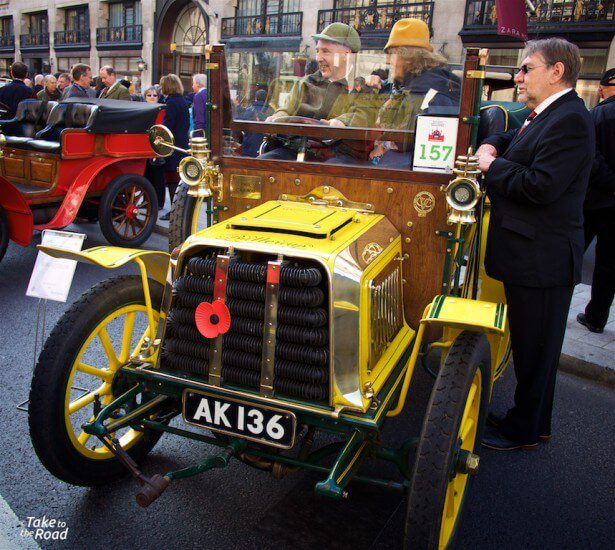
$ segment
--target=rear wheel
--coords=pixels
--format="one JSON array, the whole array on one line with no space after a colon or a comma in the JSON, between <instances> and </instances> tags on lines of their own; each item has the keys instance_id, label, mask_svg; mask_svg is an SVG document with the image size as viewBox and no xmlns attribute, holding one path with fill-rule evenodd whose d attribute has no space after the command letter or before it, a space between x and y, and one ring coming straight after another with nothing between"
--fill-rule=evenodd
<instances>
[{"instance_id":1,"label":"rear wheel","mask_svg":"<svg viewBox=\"0 0 615 550\"><path fill-rule=\"evenodd\" d=\"M188 184L182 181L178 186L172 201L172 206L170 214L169 233L169 247L170 251L179 246L191 235L203 229L209 227L209 215L207 211L211 203L211 199L198 199L189 195L188 192L189 188Z\"/></svg>"},{"instance_id":2,"label":"rear wheel","mask_svg":"<svg viewBox=\"0 0 615 550\"><path fill-rule=\"evenodd\" d=\"M4 208L0 205L0 261L2 260L6 252L8 246L9 238L9 229L8 220L5 213Z\"/></svg>"},{"instance_id":3,"label":"rear wheel","mask_svg":"<svg viewBox=\"0 0 615 550\"><path fill-rule=\"evenodd\" d=\"M472 476L478 466L478 457L474 454L480 446L485 417L489 401L490 385L490 352L486 337L480 333L464 332L453 343L441 368L432 391L422 429L410 487L405 530L405 547L409 549L444 549L451 546L459 525L464 502L470 488Z\"/></svg>"},{"instance_id":4,"label":"rear wheel","mask_svg":"<svg viewBox=\"0 0 615 550\"><path fill-rule=\"evenodd\" d=\"M156 327L150 327L140 276L121 276L98 284L79 299L59 320L46 342L35 369L30 392L29 421L31 438L37 454L43 464L53 475L71 484L88 486L101 485L123 475L127 471L99 440L86 434L81 428L82 424L93 420L97 411L128 388L117 388L113 378L119 367L140 349L145 337L154 335ZM137 462L143 460L160 437L161 433L124 428L114 435ZM163 287L157 282L149 280L155 324L159 318L159 308L162 301Z\"/></svg>"},{"instance_id":5,"label":"rear wheel","mask_svg":"<svg viewBox=\"0 0 615 550\"><path fill-rule=\"evenodd\" d=\"M138 246L147 240L153 231L157 219L158 207L156 192L150 181L144 177L136 174L124 174L111 181L103 194L99 207L98 217L101 230L106 239L113 245L128 247L134 247Z\"/></svg>"}]
</instances>

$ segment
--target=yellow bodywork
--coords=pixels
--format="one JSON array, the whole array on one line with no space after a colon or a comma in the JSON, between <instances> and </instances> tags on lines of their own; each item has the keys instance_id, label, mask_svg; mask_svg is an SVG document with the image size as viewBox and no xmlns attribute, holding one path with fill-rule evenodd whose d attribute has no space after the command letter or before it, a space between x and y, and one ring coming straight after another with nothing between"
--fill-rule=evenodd
<instances>
[{"instance_id":1,"label":"yellow bodywork","mask_svg":"<svg viewBox=\"0 0 615 550\"><path fill-rule=\"evenodd\" d=\"M330 317L333 326L330 346L332 358L330 404L336 410L368 411L374 395L380 390L416 334L402 319L400 328L376 361L370 359L372 308L369 286L387 266L402 264L401 235L384 216L345 208L335 208L325 205L286 201L270 201L191 236L184 242L178 262L204 248L218 247L283 256L287 258L302 258L317 261L329 273ZM356 316L356 331L339 328L341 318ZM340 289L343 285L352 286L352 291L348 297Z\"/></svg>"}]
</instances>

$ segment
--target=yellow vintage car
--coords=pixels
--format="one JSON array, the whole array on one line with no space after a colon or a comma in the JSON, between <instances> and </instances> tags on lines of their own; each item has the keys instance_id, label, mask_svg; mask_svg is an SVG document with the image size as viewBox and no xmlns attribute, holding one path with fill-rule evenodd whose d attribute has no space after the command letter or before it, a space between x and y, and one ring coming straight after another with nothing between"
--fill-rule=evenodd
<instances>
[{"instance_id":1,"label":"yellow vintage car","mask_svg":"<svg viewBox=\"0 0 615 550\"><path fill-rule=\"evenodd\" d=\"M278 478L302 467L320 474L315 493L336 499L348 498L350 482L408 494L404 541L406 548L446 548L452 543L473 476L479 469L481 436L493 386L511 358L503 287L484 273L483 260L489 212L478 179L477 160L470 154L480 132L506 128L514 119L502 105L479 106L487 52L469 49L451 89L458 85L456 105L436 105L423 94L423 103L407 127L386 127L376 121L393 102L389 94L375 91L347 108L374 109L372 125L344 127L297 118L254 122L233 113L222 46L208 47L209 136L192 138L190 150L179 169L183 181L176 195L171 218L172 253L100 247L77 253L41 246L47 254L114 269L133 261L137 275L112 278L87 291L62 317L47 340L34 374L30 397L30 427L33 444L43 465L56 477L71 484L93 486L109 483L128 471L140 482L136 502L147 507L174 481L227 465L232 459L271 472ZM420 434L407 433L406 443L396 450L380 443L389 419L414 406L408 390L414 373L434 352L441 357ZM138 466L164 433L212 444L220 450L183 468L147 477ZM397 464L399 477L390 479L360 473L364 458L374 457ZM265 150L255 157L242 148L247 136L266 144L273 135L286 158L271 158ZM164 157L175 149L172 134L157 125L150 130L151 146ZM397 151L401 164L388 165L373 151ZM342 156L344 143L363 153L349 161ZM375 56L353 63L367 72ZM328 444L318 447L316 432L328 433Z\"/></svg>"}]
</instances>

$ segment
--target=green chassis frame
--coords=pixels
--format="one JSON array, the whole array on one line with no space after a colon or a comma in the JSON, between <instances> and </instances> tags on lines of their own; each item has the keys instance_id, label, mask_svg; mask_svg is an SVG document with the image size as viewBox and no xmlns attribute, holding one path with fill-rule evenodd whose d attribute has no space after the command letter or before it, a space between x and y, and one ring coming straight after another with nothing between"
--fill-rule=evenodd
<instances>
[{"instance_id":1,"label":"green chassis frame","mask_svg":"<svg viewBox=\"0 0 615 550\"><path fill-rule=\"evenodd\" d=\"M204 390L204 383L181 377L174 372L169 379L163 370L147 369L149 364L127 364L117 371L116 378L131 388L101 410L94 421L83 426L85 432L98 438L126 465L125 453L113 438L113 433L122 428L131 427L138 430L149 429L174 434L215 445L224 449L222 453L210 456L194 466L166 473L164 477L167 481L192 476L212 469L226 466L232 456L244 454L278 463L291 468L305 468L325 474L326 478L315 485L315 493L339 499L347 497L346 486L353 479L402 493L407 489L410 476L408 456L410 451L418 442L417 438L408 439L398 450L380 446L379 432L387 413L396 403L412 349L413 339L396 365L387 383L376 397L377 406L364 414L342 413L336 419L289 406L283 408L296 414L298 424L342 436L342 440L322 447L301 458L278 454L275 449L233 437L215 438L205 428L202 433L169 426L169 419L180 414L182 395L185 390ZM366 456L374 456L394 463L406 479L402 482L355 474ZM142 404L119 417L118 411L141 394ZM333 454L337 455L331 468L318 464L322 459ZM206 386L208 393L225 397L225 389ZM259 404L244 391L243 400L250 404ZM140 480L142 475L127 465ZM323 413L331 410L323 408Z\"/></svg>"}]
</instances>

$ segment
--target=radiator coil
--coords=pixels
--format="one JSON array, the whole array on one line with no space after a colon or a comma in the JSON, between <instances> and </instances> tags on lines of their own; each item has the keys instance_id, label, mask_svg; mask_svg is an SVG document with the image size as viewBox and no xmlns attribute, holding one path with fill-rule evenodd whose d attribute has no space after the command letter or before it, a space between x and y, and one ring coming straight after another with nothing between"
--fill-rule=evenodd
<instances>
[{"instance_id":1,"label":"radiator coil","mask_svg":"<svg viewBox=\"0 0 615 550\"><path fill-rule=\"evenodd\" d=\"M279 303L274 366L274 388L277 393L317 401L326 401L329 390L328 312L324 307L326 293L319 287L324 279L319 268L311 267L284 266L280 271ZM222 366L223 383L258 388L260 384L264 324L266 264L236 260L229 265L226 303L231 315L231 328L223 337ZM188 260L186 273L174 282L171 308L167 317L166 334L161 356L162 366L205 377L208 375L209 343L197 330L194 319L194 310L201 302L211 302L213 298L213 279L216 262L215 258L192 257Z\"/></svg>"}]
</instances>

